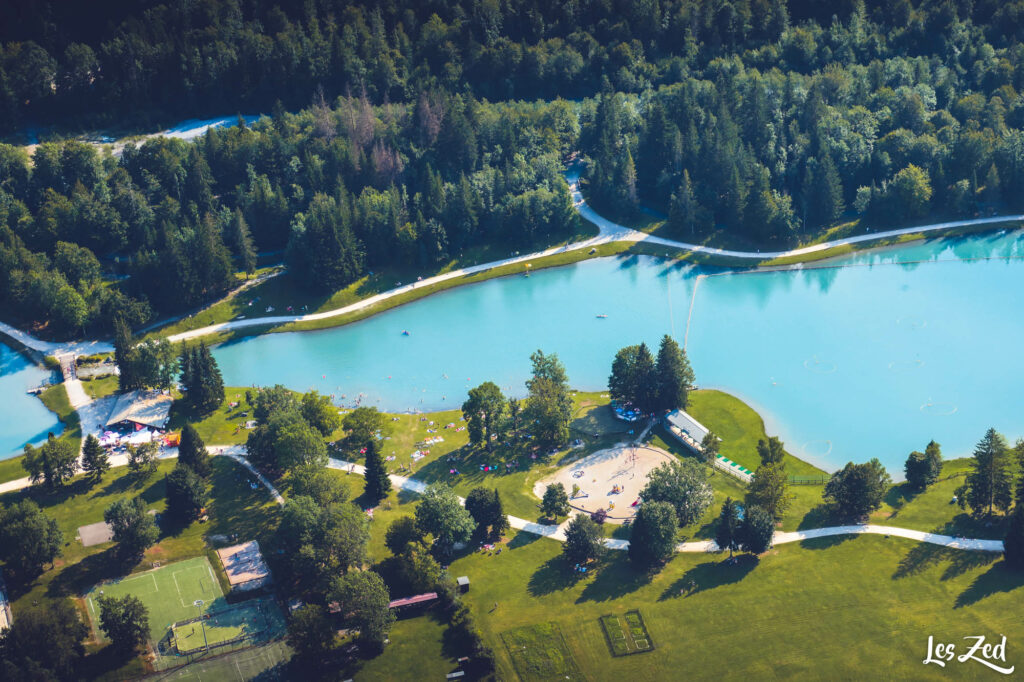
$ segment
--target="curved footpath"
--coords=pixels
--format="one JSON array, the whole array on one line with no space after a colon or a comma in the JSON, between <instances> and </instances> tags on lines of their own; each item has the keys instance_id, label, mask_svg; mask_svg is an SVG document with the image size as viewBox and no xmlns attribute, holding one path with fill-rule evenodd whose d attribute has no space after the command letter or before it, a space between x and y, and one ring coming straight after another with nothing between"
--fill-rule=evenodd
<instances>
[{"instance_id":1,"label":"curved footpath","mask_svg":"<svg viewBox=\"0 0 1024 682\"><path fill-rule=\"evenodd\" d=\"M769 252L734 251L662 238L618 224L599 215L586 203L579 188L579 173L574 170L566 173L574 207L581 216L598 227L598 236L585 240L532 253L455 270L392 289L343 307L323 312L302 315L265 317L225 322L173 335L167 338L173 342L255 326L322 320L366 309L395 296L446 281L487 271L493 268L522 263L558 253L587 249L611 242L642 242L697 253L759 261L761 260L812 254L840 246L863 243L910 234L933 232L955 228L1005 222L1024 219L1024 214L990 217L930 224L855 236L785 251Z\"/></svg>"},{"instance_id":2,"label":"curved footpath","mask_svg":"<svg viewBox=\"0 0 1024 682\"><path fill-rule=\"evenodd\" d=\"M642 242L689 252L759 261L766 259L807 255L845 245L858 244L910 234L927 233L955 228L1024 220L1024 214L1009 215L930 224L849 237L786 251L768 252L752 252L723 249L662 238L618 224L601 216L588 206L579 190L579 171L571 170L565 174L575 208L580 215L598 227L599 235L589 239L528 254L454 270L398 287L336 309L311 314L272 316L228 321L168 336L172 343L218 333L253 327L322 320L364 310L395 296L450 280L483 272L493 268L522 263L554 254L591 248L613 242ZM112 343L97 341L53 343L41 340L0 321L0 332L13 338L30 348L48 355L60 353L88 354L113 351Z\"/></svg>"},{"instance_id":3,"label":"curved footpath","mask_svg":"<svg viewBox=\"0 0 1024 682\"><path fill-rule=\"evenodd\" d=\"M783 544L831 536L855 534L875 534L900 537L954 549L978 551L1003 552L1003 541L962 538L902 528L870 524L839 526L791 532L775 532L772 545ZM259 480L268 490L279 505L285 505L285 500L272 483L250 464L244 456L245 448L241 445L207 447L211 455L229 457L243 466ZM566 540L565 531L569 520L557 525L541 524L510 515L508 519L512 528L562 542ZM679 543L676 548L676 552L699 553L712 553L720 550L713 540ZM392 474L389 477L396 488L421 494L427 489L427 484L412 478ZM362 465L330 458L327 467L357 475L365 475L365 469ZM0 484L0 494L25 488L32 485L28 477ZM626 550L629 546L629 540L606 538L603 543L609 548L615 550ZM117 455L110 458L112 468L127 465L127 456ZM177 458L177 448L172 448L162 455L161 459ZM464 504L466 499L460 497L460 502Z\"/></svg>"},{"instance_id":4,"label":"curved footpath","mask_svg":"<svg viewBox=\"0 0 1024 682\"><path fill-rule=\"evenodd\" d=\"M999 552L1003 551L1003 541L961 538L902 528L869 524L831 527L791 532L775 532L772 544L776 545L832 536L854 534L876 534L906 538L954 549ZM512 528L547 537L561 542L565 541L565 529L569 520L559 525L544 525L509 515L509 523ZM428 486L423 482L397 475L389 475L393 485L400 489L422 494ZM713 540L681 543L676 547L676 552L716 552L720 550ZM364 476L364 466L341 460L329 459L328 467ZM604 543L608 548L625 551L629 546L629 540L607 538Z\"/></svg>"}]
</instances>

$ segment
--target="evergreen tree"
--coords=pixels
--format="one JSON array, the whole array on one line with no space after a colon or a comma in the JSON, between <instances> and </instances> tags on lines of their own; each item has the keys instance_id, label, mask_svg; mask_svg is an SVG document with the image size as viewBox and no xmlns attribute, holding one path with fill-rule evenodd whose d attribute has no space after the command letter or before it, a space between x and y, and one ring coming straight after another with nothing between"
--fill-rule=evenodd
<instances>
[{"instance_id":1,"label":"evergreen tree","mask_svg":"<svg viewBox=\"0 0 1024 682\"><path fill-rule=\"evenodd\" d=\"M94 481L99 481L103 475L110 467L109 457L106 451L93 434L88 434L83 445L81 461L83 471L87 473Z\"/></svg>"},{"instance_id":2,"label":"evergreen tree","mask_svg":"<svg viewBox=\"0 0 1024 682\"><path fill-rule=\"evenodd\" d=\"M248 275L252 274L256 268L256 251L253 240L241 209L239 208L234 212L229 225L229 242L234 256L236 267Z\"/></svg>"},{"instance_id":3,"label":"evergreen tree","mask_svg":"<svg viewBox=\"0 0 1024 682\"><path fill-rule=\"evenodd\" d=\"M380 442L374 439L367 443L365 459L365 496L369 505L374 506L386 497L391 489L391 482L388 476L381 453Z\"/></svg>"},{"instance_id":4,"label":"evergreen tree","mask_svg":"<svg viewBox=\"0 0 1024 682\"><path fill-rule=\"evenodd\" d=\"M167 505L167 513L172 517L185 522L190 522L199 517L208 500L206 486L202 478L187 465L179 461L178 465L171 472L165 476L165 485Z\"/></svg>"},{"instance_id":5,"label":"evergreen tree","mask_svg":"<svg viewBox=\"0 0 1024 682\"><path fill-rule=\"evenodd\" d=\"M660 391L663 387L658 374L654 357L645 343L641 343L637 350L634 369L635 391L633 402L641 411L647 414L652 414L658 410Z\"/></svg>"},{"instance_id":6,"label":"evergreen tree","mask_svg":"<svg viewBox=\"0 0 1024 682\"><path fill-rule=\"evenodd\" d=\"M757 506L749 505L745 508L742 531L742 543L745 550L753 554L761 554L772 546L775 527L775 520L769 512Z\"/></svg>"},{"instance_id":7,"label":"evergreen tree","mask_svg":"<svg viewBox=\"0 0 1024 682\"><path fill-rule=\"evenodd\" d=\"M686 409L688 401L688 390L695 380L694 374L685 352L680 347L676 341L666 334L663 338L660 345L657 358L657 410L665 410Z\"/></svg>"},{"instance_id":8,"label":"evergreen tree","mask_svg":"<svg viewBox=\"0 0 1024 682\"><path fill-rule=\"evenodd\" d=\"M684 168L679 188L673 195L670 207L669 222L677 231L693 237L695 233L695 229L697 210L697 204L688 170Z\"/></svg>"},{"instance_id":9,"label":"evergreen tree","mask_svg":"<svg viewBox=\"0 0 1024 682\"><path fill-rule=\"evenodd\" d=\"M738 504L727 496L722 508L715 529L715 542L721 550L728 549L732 558L734 550L739 548L741 544L741 523Z\"/></svg>"},{"instance_id":10,"label":"evergreen tree","mask_svg":"<svg viewBox=\"0 0 1024 682\"><path fill-rule=\"evenodd\" d=\"M1010 516L1004 541L1004 558L1007 565L1018 570L1024 569L1024 506L1018 502Z\"/></svg>"},{"instance_id":11,"label":"evergreen tree","mask_svg":"<svg viewBox=\"0 0 1024 682\"><path fill-rule=\"evenodd\" d=\"M968 475L965 484L956 492L961 507L970 506L972 513L978 515L983 513L991 514L995 508L1005 512L1011 505L1013 484L1009 466L1009 449L1003 436L990 428L975 448L971 471Z\"/></svg>"},{"instance_id":12,"label":"evergreen tree","mask_svg":"<svg viewBox=\"0 0 1024 682\"><path fill-rule=\"evenodd\" d=\"M220 406L224 399L224 387L222 375L215 360L203 341L196 347L191 349L183 348L181 363L181 383L185 391L185 400L195 414L201 416L210 414Z\"/></svg>"},{"instance_id":13,"label":"evergreen tree","mask_svg":"<svg viewBox=\"0 0 1024 682\"><path fill-rule=\"evenodd\" d=\"M825 225L836 221L844 210L842 182L830 156L826 153L819 159L811 159L808 163L807 178L805 182L805 229Z\"/></svg>"},{"instance_id":14,"label":"evergreen tree","mask_svg":"<svg viewBox=\"0 0 1024 682\"><path fill-rule=\"evenodd\" d=\"M206 446L195 427L191 424L187 424L182 428L178 452L178 459L179 463L188 467L198 475L204 479L208 478L212 470L210 458Z\"/></svg>"},{"instance_id":15,"label":"evergreen tree","mask_svg":"<svg viewBox=\"0 0 1024 682\"><path fill-rule=\"evenodd\" d=\"M533 435L541 445L548 446L563 445L569 438L569 425L572 415L573 406L569 391L568 381L564 366L555 354L546 355L539 350L530 356L533 369L531 379L527 381L528 395L524 412L528 421L532 422Z\"/></svg>"},{"instance_id":16,"label":"evergreen tree","mask_svg":"<svg viewBox=\"0 0 1024 682\"><path fill-rule=\"evenodd\" d=\"M126 391L142 388L136 369L138 354L135 342L130 329L123 317L117 316L114 322L114 351L115 361L119 370L118 379L119 390Z\"/></svg>"}]
</instances>

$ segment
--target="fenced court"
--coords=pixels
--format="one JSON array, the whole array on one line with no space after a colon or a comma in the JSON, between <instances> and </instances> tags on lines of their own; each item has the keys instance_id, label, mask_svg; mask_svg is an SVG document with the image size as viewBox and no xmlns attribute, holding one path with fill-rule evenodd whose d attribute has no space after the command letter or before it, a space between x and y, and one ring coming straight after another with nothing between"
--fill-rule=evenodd
<instances>
[{"instance_id":1,"label":"fenced court","mask_svg":"<svg viewBox=\"0 0 1024 682\"><path fill-rule=\"evenodd\" d=\"M204 612L224 610L227 606L220 586L211 566L205 556L164 566L117 580L96 585L86 596L86 603L94 631L101 639L103 634L99 627L99 606L96 600L101 595L119 597L130 594L141 600L149 612L151 642L155 645L162 640L172 624L197 617L201 607ZM195 605L198 600L202 601L202 607Z\"/></svg>"},{"instance_id":2,"label":"fenced court","mask_svg":"<svg viewBox=\"0 0 1024 682\"><path fill-rule=\"evenodd\" d=\"M612 655L616 657L645 652L653 650L654 645L638 610L631 610L622 615L609 614L601 617L600 621L606 637Z\"/></svg>"},{"instance_id":3,"label":"fenced court","mask_svg":"<svg viewBox=\"0 0 1024 682\"><path fill-rule=\"evenodd\" d=\"M242 682L256 678L263 680L286 680L284 665L291 656L291 651L283 640L277 640L261 646L257 646L225 655L206 658L186 666L154 676L147 679L171 682Z\"/></svg>"},{"instance_id":4,"label":"fenced court","mask_svg":"<svg viewBox=\"0 0 1024 682\"><path fill-rule=\"evenodd\" d=\"M271 624L264 612L264 603L260 600L252 600L220 612L209 612L200 617L177 623L172 626L170 644L178 654L190 654L200 650L213 649L249 638L256 638L270 628Z\"/></svg>"}]
</instances>

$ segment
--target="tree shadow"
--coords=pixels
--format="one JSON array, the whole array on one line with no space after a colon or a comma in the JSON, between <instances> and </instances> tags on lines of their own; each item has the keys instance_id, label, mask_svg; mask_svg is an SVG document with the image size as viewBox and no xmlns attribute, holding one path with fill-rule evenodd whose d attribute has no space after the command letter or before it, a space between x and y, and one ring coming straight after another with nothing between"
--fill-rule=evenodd
<instances>
[{"instance_id":1,"label":"tree shadow","mask_svg":"<svg viewBox=\"0 0 1024 682\"><path fill-rule=\"evenodd\" d=\"M953 608L960 608L972 605L986 598L1001 592L1010 592L1024 585L1024 572L1018 571L1009 567L1004 560L994 564L984 573L976 577L970 586L957 597Z\"/></svg>"},{"instance_id":2,"label":"tree shadow","mask_svg":"<svg viewBox=\"0 0 1024 682\"><path fill-rule=\"evenodd\" d=\"M890 518L896 515L902 508L906 504L914 500L922 491L909 485L906 481L889 488L884 498L885 503L894 508L894 511Z\"/></svg>"},{"instance_id":3,"label":"tree shadow","mask_svg":"<svg viewBox=\"0 0 1024 682\"><path fill-rule=\"evenodd\" d=\"M513 538L508 542L507 546L509 550L517 549L531 544L537 541L541 536L536 534L524 531L517 531Z\"/></svg>"},{"instance_id":4,"label":"tree shadow","mask_svg":"<svg viewBox=\"0 0 1024 682\"><path fill-rule=\"evenodd\" d=\"M753 571L759 564L760 559L756 555L742 554L729 559L708 561L697 565L690 569L663 591L658 600L662 601L683 596L688 597L720 586L738 583Z\"/></svg>"},{"instance_id":5,"label":"tree shadow","mask_svg":"<svg viewBox=\"0 0 1024 682\"><path fill-rule=\"evenodd\" d=\"M829 525L832 520L833 513L831 508L828 504L822 503L814 507L807 512L801 520L797 528L799 530L807 530L825 527Z\"/></svg>"},{"instance_id":6,"label":"tree shadow","mask_svg":"<svg viewBox=\"0 0 1024 682\"><path fill-rule=\"evenodd\" d=\"M52 598L64 597L83 594L94 585L104 580L121 577L130 572L131 566L119 556L115 545L95 554L87 556L77 563L67 565L52 580L47 587L47 595Z\"/></svg>"},{"instance_id":7,"label":"tree shadow","mask_svg":"<svg viewBox=\"0 0 1024 682\"><path fill-rule=\"evenodd\" d=\"M530 594L535 597L540 597L572 587L578 582L582 575L573 569L562 555L558 555L550 559L543 564L533 573L528 582L527 589Z\"/></svg>"},{"instance_id":8,"label":"tree shadow","mask_svg":"<svg viewBox=\"0 0 1024 682\"><path fill-rule=\"evenodd\" d=\"M940 580L947 580L961 575L967 572L995 562L999 557L999 553L961 550L923 542L919 542L902 558L892 578L899 579L919 574L944 562L948 562Z\"/></svg>"},{"instance_id":9,"label":"tree shadow","mask_svg":"<svg viewBox=\"0 0 1024 682\"><path fill-rule=\"evenodd\" d=\"M858 536L848 533L847 534L835 535L806 539L799 542L802 548L814 550L824 550L838 546L853 539Z\"/></svg>"},{"instance_id":10,"label":"tree shadow","mask_svg":"<svg viewBox=\"0 0 1024 682\"><path fill-rule=\"evenodd\" d=\"M602 602L620 598L650 583L653 578L654 572L650 571L640 571L631 566L624 552L619 552L617 557L605 563L595 574L594 579L587 583L576 603L582 603L587 601Z\"/></svg>"}]
</instances>

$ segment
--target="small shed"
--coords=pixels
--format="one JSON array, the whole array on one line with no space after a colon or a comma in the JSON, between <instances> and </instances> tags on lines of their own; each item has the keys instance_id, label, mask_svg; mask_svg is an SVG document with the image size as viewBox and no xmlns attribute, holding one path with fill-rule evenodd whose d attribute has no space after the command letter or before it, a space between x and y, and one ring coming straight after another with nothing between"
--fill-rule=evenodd
<instances>
[{"instance_id":1,"label":"small shed","mask_svg":"<svg viewBox=\"0 0 1024 682\"><path fill-rule=\"evenodd\" d=\"M389 603L389 608L394 609L400 609L414 607L422 607L431 604L439 598L437 592L429 592L405 598L394 600Z\"/></svg>"},{"instance_id":2,"label":"small shed","mask_svg":"<svg viewBox=\"0 0 1024 682\"><path fill-rule=\"evenodd\" d=\"M458 586L460 592L468 592L470 585L470 581L468 576L462 576L457 578L457 582Z\"/></svg>"}]
</instances>

